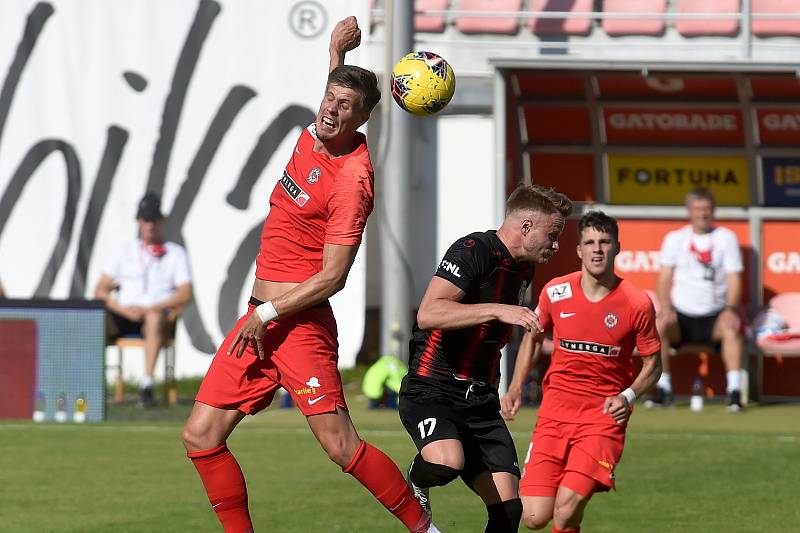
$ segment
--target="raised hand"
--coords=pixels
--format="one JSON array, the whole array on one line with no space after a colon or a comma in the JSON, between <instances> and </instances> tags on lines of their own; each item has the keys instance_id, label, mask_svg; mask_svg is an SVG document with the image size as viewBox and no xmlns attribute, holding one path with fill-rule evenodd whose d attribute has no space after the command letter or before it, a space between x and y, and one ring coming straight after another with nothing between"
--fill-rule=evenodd
<instances>
[{"instance_id":1,"label":"raised hand","mask_svg":"<svg viewBox=\"0 0 800 533\"><path fill-rule=\"evenodd\" d=\"M331 42L330 46L331 50L343 54L358 47L361 41L361 31L354 16L350 16L337 23L332 32L331 37Z\"/></svg>"}]
</instances>

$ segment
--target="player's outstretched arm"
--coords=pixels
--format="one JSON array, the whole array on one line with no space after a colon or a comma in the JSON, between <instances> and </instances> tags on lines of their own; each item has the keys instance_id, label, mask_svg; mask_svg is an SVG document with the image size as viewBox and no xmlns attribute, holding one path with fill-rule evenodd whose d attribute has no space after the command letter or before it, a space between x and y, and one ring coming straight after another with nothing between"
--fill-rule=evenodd
<instances>
[{"instance_id":1,"label":"player's outstretched arm","mask_svg":"<svg viewBox=\"0 0 800 533\"><path fill-rule=\"evenodd\" d=\"M346 52L355 49L360 45L361 35L361 31L354 16L349 16L336 24L331 34L331 40L329 50L330 56L329 73L337 67L343 65Z\"/></svg>"},{"instance_id":2,"label":"player's outstretched arm","mask_svg":"<svg viewBox=\"0 0 800 533\"><path fill-rule=\"evenodd\" d=\"M516 361L511 381L506 394L500 399L501 407L501 416L507 420L513 420L521 407L522 395L522 391L531 371L536 364L540 355L543 336L542 332L529 332L524 335L517 353Z\"/></svg>"},{"instance_id":3,"label":"player's outstretched arm","mask_svg":"<svg viewBox=\"0 0 800 533\"><path fill-rule=\"evenodd\" d=\"M284 317L319 304L338 292L345 286L346 280L356 256L359 246L337 245L326 243L323 249L323 267L321 271L302 282L289 291L257 308L257 312L252 313L241 327L229 348L227 354L241 357L248 344L253 344L260 359L265 359L262 343L262 339L266 328L266 323L279 317ZM269 311L261 311L262 306L267 306Z\"/></svg>"},{"instance_id":4,"label":"player's outstretched arm","mask_svg":"<svg viewBox=\"0 0 800 533\"><path fill-rule=\"evenodd\" d=\"M467 304L460 303L466 293L454 284L438 276L434 276L431 281L422 300L417 316L417 322L419 327L424 330L447 330L460 329L485 323L496 320L509 324L522 326L529 330L540 330L538 319L534 312L528 307L493 303Z\"/></svg>"},{"instance_id":5,"label":"player's outstretched arm","mask_svg":"<svg viewBox=\"0 0 800 533\"><path fill-rule=\"evenodd\" d=\"M662 365L659 350L646 356L642 357L642 368L629 389L634 394L633 398L640 397L650 390L656 383L661 375ZM631 410L631 402L624 392L618 395L606 398L604 406L604 413L608 413L617 423L623 423L629 418Z\"/></svg>"}]
</instances>

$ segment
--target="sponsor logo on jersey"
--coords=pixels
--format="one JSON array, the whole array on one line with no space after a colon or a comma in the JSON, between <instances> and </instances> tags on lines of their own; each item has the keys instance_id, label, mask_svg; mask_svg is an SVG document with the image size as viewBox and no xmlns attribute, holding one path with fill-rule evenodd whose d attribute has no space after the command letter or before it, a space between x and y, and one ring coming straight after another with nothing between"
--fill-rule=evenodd
<instances>
[{"instance_id":1,"label":"sponsor logo on jersey","mask_svg":"<svg viewBox=\"0 0 800 533\"><path fill-rule=\"evenodd\" d=\"M547 293L550 300L553 303L573 297L572 296L571 285L567 282L552 286L547 288Z\"/></svg>"},{"instance_id":2,"label":"sponsor logo on jersey","mask_svg":"<svg viewBox=\"0 0 800 533\"><path fill-rule=\"evenodd\" d=\"M613 464L607 461L603 460L597 460L597 462L600 466L609 470L613 470L614 466Z\"/></svg>"},{"instance_id":3,"label":"sponsor logo on jersey","mask_svg":"<svg viewBox=\"0 0 800 533\"><path fill-rule=\"evenodd\" d=\"M575 353L583 353L608 357L617 357L621 351L620 347L585 341L581 341L564 339L559 339L559 345L563 350Z\"/></svg>"},{"instance_id":4,"label":"sponsor logo on jersey","mask_svg":"<svg viewBox=\"0 0 800 533\"><path fill-rule=\"evenodd\" d=\"M475 244L475 240L473 239L468 239L464 241L463 245L468 248L470 248L474 246Z\"/></svg>"},{"instance_id":5,"label":"sponsor logo on jersey","mask_svg":"<svg viewBox=\"0 0 800 533\"><path fill-rule=\"evenodd\" d=\"M302 207L305 205L310 198L309 194L307 193L284 171L283 175L280 182L283 187L296 204Z\"/></svg>"},{"instance_id":6,"label":"sponsor logo on jersey","mask_svg":"<svg viewBox=\"0 0 800 533\"><path fill-rule=\"evenodd\" d=\"M457 278L461 278L459 266L452 262L446 259L443 259L440 265L440 268L445 271L450 273Z\"/></svg>"},{"instance_id":7,"label":"sponsor logo on jersey","mask_svg":"<svg viewBox=\"0 0 800 533\"><path fill-rule=\"evenodd\" d=\"M575 315L577 313L575 312L566 312L562 311L559 313L559 317L563 319L569 318Z\"/></svg>"},{"instance_id":8,"label":"sponsor logo on jersey","mask_svg":"<svg viewBox=\"0 0 800 533\"><path fill-rule=\"evenodd\" d=\"M321 170L319 167L315 167L315 168L311 170L306 181L310 184L314 184L318 182L321 175Z\"/></svg>"},{"instance_id":9,"label":"sponsor logo on jersey","mask_svg":"<svg viewBox=\"0 0 800 533\"><path fill-rule=\"evenodd\" d=\"M304 395L308 395L317 394L317 390L321 385L317 377L312 377L304 384L308 386L299 389L295 389L295 393L300 396Z\"/></svg>"},{"instance_id":10,"label":"sponsor logo on jersey","mask_svg":"<svg viewBox=\"0 0 800 533\"><path fill-rule=\"evenodd\" d=\"M618 322L618 318L616 314L612 312L608 312L604 318L604 323L606 327L610 329L616 326Z\"/></svg>"}]
</instances>

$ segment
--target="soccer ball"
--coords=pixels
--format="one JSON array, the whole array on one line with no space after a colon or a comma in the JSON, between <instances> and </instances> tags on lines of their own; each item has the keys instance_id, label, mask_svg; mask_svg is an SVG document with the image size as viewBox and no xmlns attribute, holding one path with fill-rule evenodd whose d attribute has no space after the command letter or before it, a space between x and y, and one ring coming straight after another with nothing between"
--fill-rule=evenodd
<instances>
[{"instance_id":1,"label":"soccer ball","mask_svg":"<svg viewBox=\"0 0 800 533\"><path fill-rule=\"evenodd\" d=\"M443 58L432 52L420 51L410 53L399 60L394 67L391 79L391 85L392 95L397 104L406 111L413 114L423 116L431 115L440 111L450 102L455 90L455 76L451 67Z\"/></svg>"}]
</instances>

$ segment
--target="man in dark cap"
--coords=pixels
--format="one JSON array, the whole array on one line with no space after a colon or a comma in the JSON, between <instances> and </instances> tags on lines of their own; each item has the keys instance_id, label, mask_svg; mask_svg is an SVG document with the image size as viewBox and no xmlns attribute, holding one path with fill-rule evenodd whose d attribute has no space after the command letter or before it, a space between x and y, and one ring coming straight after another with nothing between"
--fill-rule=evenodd
<instances>
[{"instance_id":1,"label":"man in dark cap","mask_svg":"<svg viewBox=\"0 0 800 533\"><path fill-rule=\"evenodd\" d=\"M102 268L102 274L95 291L95 298L105 301L109 314L107 329L109 340L128 335L142 335L145 342L145 373L140 387L143 405L153 404L153 374L159 352L164 340L164 328L167 315L188 303L192 297L192 281L187 253L183 246L163 239L162 231L164 220L158 195L149 191L139 202L137 213L139 237L123 246Z\"/></svg>"}]
</instances>

